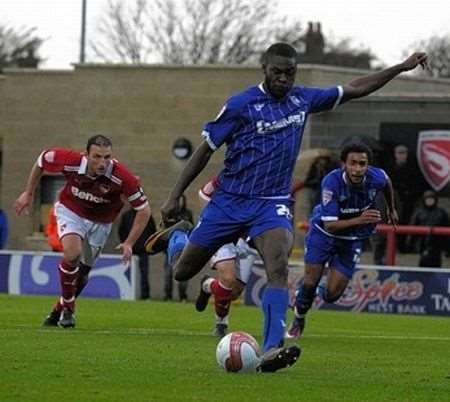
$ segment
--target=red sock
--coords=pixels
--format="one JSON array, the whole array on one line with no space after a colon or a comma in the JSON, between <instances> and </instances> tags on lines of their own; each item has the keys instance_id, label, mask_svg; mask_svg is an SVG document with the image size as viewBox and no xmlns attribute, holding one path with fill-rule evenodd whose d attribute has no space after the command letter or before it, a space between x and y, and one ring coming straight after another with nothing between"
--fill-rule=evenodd
<instances>
[{"instance_id":1,"label":"red sock","mask_svg":"<svg viewBox=\"0 0 450 402\"><path fill-rule=\"evenodd\" d=\"M55 308L59 311L63 308L68 308L74 312L75 306L75 300L76 286L78 282L79 268L78 266L74 267L69 264L68 262L63 259L60 264L58 269L59 273L61 289L61 296L60 301L56 304Z\"/></svg>"},{"instance_id":2,"label":"red sock","mask_svg":"<svg viewBox=\"0 0 450 402\"><path fill-rule=\"evenodd\" d=\"M62 299L62 298L61 296L54 306L53 309L59 312L61 312L62 311L64 307Z\"/></svg>"},{"instance_id":3,"label":"red sock","mask_svg":"<svg viewBox=\"0 0 450 402\"><path fill-rule=\"evenodd\" d=\"M216 278L211 284L211 292L214 296L214 304L216 313L218 317L223 318L229 314L230 307L232 296L232 289L227 288L223 285Z\"/></svg>"}]
</instances>

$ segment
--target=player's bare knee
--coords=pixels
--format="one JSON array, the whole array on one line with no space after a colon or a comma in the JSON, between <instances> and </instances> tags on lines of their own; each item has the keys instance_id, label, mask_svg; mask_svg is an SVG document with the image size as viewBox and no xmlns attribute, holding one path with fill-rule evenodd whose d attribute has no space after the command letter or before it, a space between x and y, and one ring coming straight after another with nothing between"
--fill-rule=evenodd
<instances>
[{"instance_id":1,"label":"player's bare knee","mask_svg":"<svg viewBox=\"0 0 450 402\"><path fill-rule=\"evenodd\" d=\"M223 271L220 275L220 281L224 286L228 288L232 288L236 280L236 277L234 272L227 271Z\"/></svg>"},{"instance_id":2,"label":"player's bare knee","mask_svg":"<svg viewBox=\"0 0 450 402\"><path fill-rule=\"evenodd\" d=\"M283 287L287 286L288 278L288 274L287 263L286 266L279 266L273 267L275 266L269 267L269 266L266 268L268 284L277 287Z\"/></svg>"},{"instance_id":3,"label":"player's bare knee","mask_svg":"<svg viewBox=\"0 0 450 402\"><path fill-rule=\"evenodd\" d=\"M322 275L323 267L319 264L306 264L305 268L305 272L303 280L304 284L309 287L316 287L320 280Z\"/></svg>"},{"instance_id":4,"label":"player's bare knee","mask_svg":"<svg viewBox=\"0 0 450 402\"><path fill-rule=\"evenodd\" d=\"M81 257L80 253L65 251L64 252L64 259L70 266L75 267L79 265L80 261L80 257Z\"/></svg>"}]
</instances>

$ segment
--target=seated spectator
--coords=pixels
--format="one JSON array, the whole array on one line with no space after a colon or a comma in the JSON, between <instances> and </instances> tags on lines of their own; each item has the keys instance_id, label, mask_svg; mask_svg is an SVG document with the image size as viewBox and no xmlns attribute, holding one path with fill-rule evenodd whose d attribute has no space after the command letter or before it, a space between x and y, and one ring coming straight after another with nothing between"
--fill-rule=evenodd
<instances>
[{"instance_id":1,"label":"seated spectator","mask_svg":"<svg viewBox=\"0 0 450 402\"><path fill-rule=\"evenodd\" d=\"M409 237L410 246L419 250L420 256L418 265L422 267L442 267L442 252L445 251L449 252L450 248L450 243L446 237L429 234L425 236L419 236ZM410 222L411 225L431 226L450 226L450 221L448 213L442 208L438 207L438 198L436 193L432 191L427 191L423 194L422 203L414 212ZM417 240L419 241L417 248Z\"/></svg>"}]
</instances>

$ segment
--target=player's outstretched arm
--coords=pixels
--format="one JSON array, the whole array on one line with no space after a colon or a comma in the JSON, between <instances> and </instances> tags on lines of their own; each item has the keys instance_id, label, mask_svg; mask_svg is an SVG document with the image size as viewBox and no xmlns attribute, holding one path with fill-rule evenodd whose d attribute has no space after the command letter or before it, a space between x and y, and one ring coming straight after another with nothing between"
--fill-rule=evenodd
<instances>
[{"instance_id":1,"label":"player's outstretched arm","mask_svg":"<svg viewBox=\"0 0 450 402\"><path fill-rule=\"evenodd\" d=\"M197 148L187 163L185 168L180 175L168 198L161 208L161 214L164 222L169 222L176 213L179 204L178 201L181 196L189 185L201 172L206 166L214 151L211 148L206 141L203 141Z\"/></svg>"},{"instance_id":2,"label":"player's outstretched arm","mask_svg":"<svg viewBox=\"0 0 450 402\"><path fill-rule=\"evenodd\" d=\"M381 221L381 214L379 210L373 209L369 209L364 211L361 215L350 219L342 219L334 221L328 221L324 222L324 226L326 231L330 233L338 233L342 231L352 227L359 226L367 224L378 223Z\"/></svg>"},{"instance_id":3,"label":"player's outstretched arm","mask_svg":"<svg viewBox=\"0 0 450 402\"><path fill-rule=\"evenodd\" d=\"M24 211L27 215L29 212L28 208L30 204L31 205L37 185L42 175L43 171L36 163L33 166L29 175L25 189L15 201L13 205L15 212L20 216Z\"/></svg>"},{"instance_id":4,"label":"player's outstretched arm","mask_svg":"<svg viewBox=\"0 0 450 402\"><path fill-rule=\"evenodd\" d=\"M401 63L377 72L361 77L355 79L351 81L346 85L344 85L344 92L341 103L346 102L352 99L363 97L377 90L385 85L394 78L401 73L415 69L419 64L423 68L427 68L427 54L423 52L414 53Z\"/></svg>"},{"instance_id":5,"label":"player's outstretched arm","mask_svg":"<svg viewBox=\"0 0 450 402\"><path fill-rule=\"evenodd\" d=\"M127 266L129 265L132 255L132 249L137 240L144 230L149 220L151 215L151 208L147 205L138 211L137 211L131 228L129 233L126 239L115 248L122 251L122 262Z\"/></svg>"}]
</instances>

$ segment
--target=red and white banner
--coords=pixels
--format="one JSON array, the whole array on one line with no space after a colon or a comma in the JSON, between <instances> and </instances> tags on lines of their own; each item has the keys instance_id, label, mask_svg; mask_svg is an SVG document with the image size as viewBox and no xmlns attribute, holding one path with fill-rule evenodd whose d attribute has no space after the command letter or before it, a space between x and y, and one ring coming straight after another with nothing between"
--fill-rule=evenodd
<instances>
[{"instance_id":1,"label":"red and white banner","mask_svg":"<svg viewBox=\"0 0 450 402\"><path fill-rule=\"evenodd\" d=\"M450 181L450 130L426 130L418 133L417 152L417 159L422 173L431 187L436 191L442 190Z\"/></svg>"}]
</instances>

